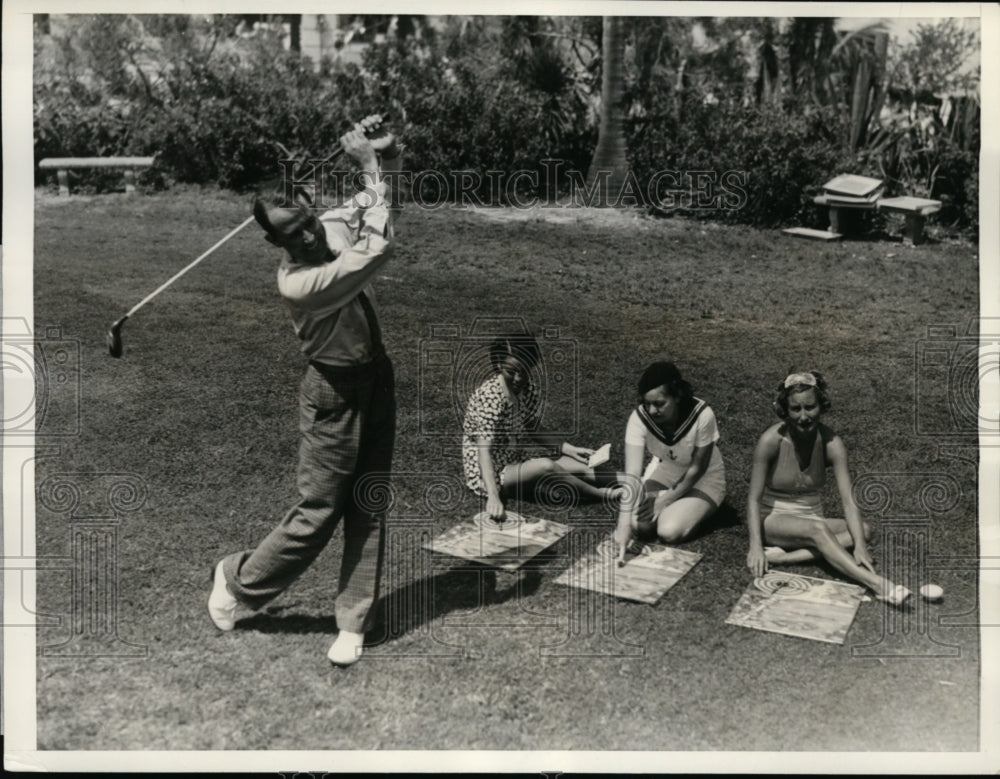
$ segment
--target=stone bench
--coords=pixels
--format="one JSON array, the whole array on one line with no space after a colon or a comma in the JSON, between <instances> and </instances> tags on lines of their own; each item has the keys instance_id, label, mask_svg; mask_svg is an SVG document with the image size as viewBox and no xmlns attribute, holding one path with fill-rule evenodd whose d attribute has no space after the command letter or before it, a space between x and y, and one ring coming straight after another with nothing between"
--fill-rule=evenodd
<instances>
[{"instance_id":1,"label":"stone bench","mask_svg":"<svg viewBox=\"0 0 1000 779\"><path fill-rule=\"evenodd\" d=\"M154 157L88 157L86 158L47 158L39 161L39 168L43 170L56 170L60 196L66 196L70 194L69 187L68 172L73 169L94 168L124 169L125 189L127 194L133 194L135 190L135 173L137 169L147 168L153 165Z\"/></svg>"},{"instance_id":2,"label":"stone bench","mask_svg":"<svg viewBox=\"0 0 1000 779\"><path fill-rule=\"evenodd\" d=\"M940 211L943 202L936 200L904 196L878 200L878 207L880 211L903 214L906 219L904 234L904 239L915 245L923 244L924 238L923 230L926 217Z\"/></svg>"}]
</instances>

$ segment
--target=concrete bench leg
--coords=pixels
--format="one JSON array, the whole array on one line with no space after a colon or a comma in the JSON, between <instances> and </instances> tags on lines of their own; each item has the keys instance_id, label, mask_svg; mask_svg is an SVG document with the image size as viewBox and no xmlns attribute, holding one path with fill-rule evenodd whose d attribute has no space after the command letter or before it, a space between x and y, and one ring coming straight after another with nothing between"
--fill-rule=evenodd
<instances>
[{"instance_id":1,"label":"concrete bench leg","mask_svg":"<svg viewBox=\"0 0 1000 779\"><path fill-rule=\"evenodd\" d=\"M859 215L855 209L844 209L833 206L829 207L830 232L837 233L844 235L854 235L859 231L860 225L860 219Z\"/></svg>"},{"instance_id":2,"label":"concrete bench leg","mask_svg":"<svg viewBox=\"0 0 1000 779\"><path fill-rule=\"evenodd\" d=\"M923 230L925 221L925 217L919 214L911 213L906 215L905 220L905 229L904 236L907 241L914 245L921 245L924 241L924 237Z\"/></svg>"},{"instance_id":3,"label":"concrete bench leg","mask_svg":"<svg viewBox=\"0 0 1000 779\"><path fill-rule=\"evenodd\" d=\"M133 169L129 168L124 170L125 190L126 194L135 194L135 172Z\"/></svg>"},{"instance_id":4,"label":"concrete bench leg","mask_svg":"<svg viewBox=\"0 0 1000 779\"><path fill-rule=\"evenodd\" d=\"M59 196L69 196L68 170L60 169L57 172L57 177L59 188Z\"/></svg>"}]
</instances>

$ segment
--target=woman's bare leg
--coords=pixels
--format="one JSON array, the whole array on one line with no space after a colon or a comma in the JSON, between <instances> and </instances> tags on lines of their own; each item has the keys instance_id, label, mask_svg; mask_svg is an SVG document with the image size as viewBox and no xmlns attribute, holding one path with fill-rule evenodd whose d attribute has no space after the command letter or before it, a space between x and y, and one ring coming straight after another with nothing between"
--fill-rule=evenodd
<instances>
[{"instance_id":1,"label":"woman's bare leg","mask_svg":"<svg viewBox=\"0 0 1000 779\"><path fill-rule=\"evenodd\" d=\"M679 543L687 539L698 525L716 511L717 506L705 496L687 494L664 508L658 514L656 524L656 531L658 536L664 543L671 544Z\"/></svg>"},{"instance_id":2,"label":"woman's bare leg","mask_svg":"<svg viewBox=\"0 0 1000 779\"><path fill-rule=\"evenodd\" d=\"M543 478L569 485L582 496L595 500L602 500L607 497L614 497L618 488L597 486L587 481L579 474L567 470L561 462L568 460L584 468L584 476L586 472L586 465L565 456L557 461L546 458L535 458L527 461L506 466L503 477L504 493L508 495L519 494L521 490L532 487Z\"/></svg>"},{"instance_id":3,"label":"woman's bare leg","mask_svg":"<svg viewBox=\"0 0 1000 779\"><path fill-rule=\"evenodd\" d=\"M895 585L883 577L859 565L838 540L825 521L821 522L788 514L773 514L764 519L764 537L766 545L775 545L785 549L797 550L803 548L814 550L818 557L826 561L838 571L870 588L879 596L886 596Z\"/></svg>"},{"instance_id":4,"label":"woman's bare leg","mask_svg":"<svg viewBox=\"0 0 1000 779\"><path fill-rule=\"evenodd\" d=\"M791 549L786 550L778 546L770 546L765 548L765 556L768 563L778 565L797 564L816 560L818 556L814 550L809 548ZM833 533L838 542L847 550L853 549L854 541L848 529L845 519L829 519L824 520ZM870 538L871 528L868 522L864 522L864 532L866 540Z\"/></svg>"}]
</instances>

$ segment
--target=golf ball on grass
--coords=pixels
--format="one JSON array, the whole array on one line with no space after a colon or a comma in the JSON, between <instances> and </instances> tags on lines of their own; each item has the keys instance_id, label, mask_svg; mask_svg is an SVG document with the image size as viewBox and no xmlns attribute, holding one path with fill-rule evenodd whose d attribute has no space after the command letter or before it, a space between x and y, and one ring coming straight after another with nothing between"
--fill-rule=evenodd
<instances>
[{"instance_id":1,"label":"golf ball on grass","mask_svg":"<svg viewBox=\"0 0 1000 779\"><path fill-rule=\"evenodd\" d=\"M920 588L920 593L923 598L929 601L936 601L941 599L944 593L941 586L934 584L925 584Z\"/></svg>"}]
</instances>

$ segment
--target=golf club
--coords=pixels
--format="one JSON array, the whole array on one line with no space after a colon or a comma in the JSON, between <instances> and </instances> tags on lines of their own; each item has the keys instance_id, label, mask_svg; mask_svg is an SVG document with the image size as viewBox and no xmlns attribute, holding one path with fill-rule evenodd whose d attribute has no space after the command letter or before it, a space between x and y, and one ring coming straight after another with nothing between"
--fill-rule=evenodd
<instances>
[{"instance_id":1,"label":"golf club","mask_svg":"<svg viewBox=\"0 0 1000 779\"><path fill-rule=\"evenodd\" d=\"M113 323L107 335L107 343L109 355L114 358L120 358L123 353L123 346L121 330L126 320L143 306L154 298L242 230L255 219L252 215L244 221L187 266L182 269L134 306L123 316ZM329 155L319 163L320 168L343 153L343 146L338 142ZM377 127L381 127L388 115L381 115Z\"/></svg>"},{"instance_id":2,"label":"golf club","mask_svg":"<svg viewBox=\"0 0 1000 779\"><path fill-rule=\"evenodd\" d=\"M340 143L337 143L329 155L314 165L314 169L321 171L326 164L343 154L344 151ZM378 114L378 122L372 131L381 130L390 117L389 113ZM281 149L287 153L287 150L280 144L278 144ZM275 187L275 192L277 195L280 185ZM308 160L304 160L300 162L308 162ZM297 160L295 164L300 164ZM309 198L308 193L305 197Z\"/></svg>"},{"instance_id":3,"label":"golf club","mask_svg":"<svg viewBox=\"0 0 1000 779\"><path fill-rule=\"evenodd\" d=\"M123 347L121 335L121 329L125 321L133 314L207 257L217 249L255 220L252 215L231 231L224 237L192 262L177 273L134 306L122 317L113 323L108 333L107 342L110 356L117 358L123 354Z\"/></svg>"}]
</instances>

